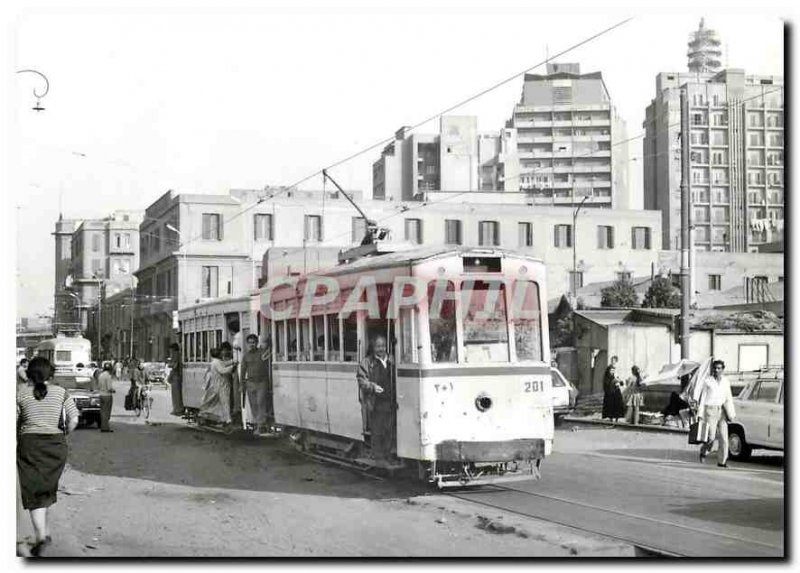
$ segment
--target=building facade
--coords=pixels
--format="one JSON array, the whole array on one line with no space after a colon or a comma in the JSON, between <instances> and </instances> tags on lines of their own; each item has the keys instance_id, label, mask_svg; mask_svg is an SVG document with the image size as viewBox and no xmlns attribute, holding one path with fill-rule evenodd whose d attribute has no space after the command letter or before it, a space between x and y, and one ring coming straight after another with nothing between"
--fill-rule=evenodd
<instances>
[{"instance_id":1,"label":"building facade","mask_svg":"<svg viewBox=\"0 0 800 573\"><path fill-rule=\"evenodd\" d=\"M782 239L785 213L784 182L784 114L783 81L782 76L752 76L739 69L729 69L714 73L660 73L656 78L656 96L646 111L643 151L644 163L644 207L661 211L665 249L680 249L681 205L681 132L680 91L687 90L689 125L684 127L689 139L690 173L688 183L692 205L694 248L699 251L734 252L756 252L761 245Z\"/></svg>"},{"instance_id":2,"label":"building facade","mask_svg":"<svg viewBox=\"0 0 800 573\"><path fill-rule=\"evenodd\" d=\"M57 221L53 233L55 244L55 268L54 301L53 334L60 332L76 332L82 330L80 311L80 300L67 289L72 266L72 235L80 220L64 219L61 215Z\"/></svg>"},{"instance_id":3,"label":"building facade","mask_svg":"<svg viewBox=\"0 0 800 573\"><path fill-rule=\"evenodd\" d=\"M613 105L600 73L580 74L579 64L548 64L547 75L525 74L521 98L505 128L492 132L479 132L475 116L441 116L438 134L418 134L405 127L396 132L395 140L385 147L379 160L373 164L373 199L400 201L425 200L430 192L494 192L527 194L537 204L552 206L576 205L585 199L588 207L630 208L628 145L626 127Z\"/></svg>"},{"instance_id":4,"label":"building facade","mask_svg":"<svg viewBox=\"0 0 800 573\"><path fill-rule=\"evenodd\" d=\"M526 74L520 103L515 106L509 126L516 130L519 177L505 176L506 190L526 190L538 202L562 206L576 204L588 196L587 206L626 209L631 207L628 176L629 163L626 126L616 111L600 72L581 74L578 63L549 63L546 75Z\"/></svg>"},{"instance_id":5,"label":"building facade","mask_svg":"<svg viewBox=\"0 0 800 573\"><path fill-rule=\"evenodd\" d=\"M139 224L142 219L141 213L133 211L116 211L106 218L85 220L76 226L71 236L71 263L68 279L68 291L76 296L69 295L79 307L81 329L85 332L89 329L90 313L101 312L98 305L102 298L125 288L130 288L134 277L133 273L139 264ZM91 332L92 338L98 333Z\"/></svg>"}]
</instances>

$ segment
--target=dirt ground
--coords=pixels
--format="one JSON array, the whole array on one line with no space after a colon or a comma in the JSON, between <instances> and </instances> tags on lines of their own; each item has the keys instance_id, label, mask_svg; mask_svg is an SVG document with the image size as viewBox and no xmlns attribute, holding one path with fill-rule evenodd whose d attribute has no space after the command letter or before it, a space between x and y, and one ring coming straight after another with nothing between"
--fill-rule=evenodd
<instances>
[{"instance_id":1,"label":"dirt ground","mask_svg":"<svg viewBox=\"0 0 800 573\"><path fill-rule=\"evenodd\" d=\"M165 414L169 399L164 389L156 392L156 412L150 425L120 407L127 384L123 382L115 398L112 435L92 429L78 429L70 438L70 460L61 481L59 500L50 513L53 542L46 554L53 557L304 557L507 556L552 557L633 555L632 547L611 540L579 534L571 529L484 508L446 496L420 484L399 480L377 481L347 470L313 461L295 452L287 440L229 436L201 431ZM29 519L24 515L22 534L30 533Z\"/></svg>"}]
</instances>

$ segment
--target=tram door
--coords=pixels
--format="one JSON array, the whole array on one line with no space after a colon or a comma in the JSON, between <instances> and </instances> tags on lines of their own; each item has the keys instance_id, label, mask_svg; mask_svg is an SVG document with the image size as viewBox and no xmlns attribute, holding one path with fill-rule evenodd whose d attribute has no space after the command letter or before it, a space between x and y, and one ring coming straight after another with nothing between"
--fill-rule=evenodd
<instances>
[{"instance_id":1,"label":"tram door","mask_svg":"<svg viewBox=\"0 0 800 573\"><path fill-rule=\"evenodd\" d=\"M391 359L390 363L392 367L391 374L392 383L390 400L391 406L391 434L392 453L396 452L396 438L397 434L396 423L396 395L397 373L396 346L395 325L394 321L383 319L365 319L365 327L367 355L372 354L372 345L377 336L381 336L385 338L387 342L387 352ZM368 434L369 438L368 442L372 447L372 433L373 425L381 422L371 420L367 412L364 412L365 420L365 438Z\"/></svg>"}]
</instances>

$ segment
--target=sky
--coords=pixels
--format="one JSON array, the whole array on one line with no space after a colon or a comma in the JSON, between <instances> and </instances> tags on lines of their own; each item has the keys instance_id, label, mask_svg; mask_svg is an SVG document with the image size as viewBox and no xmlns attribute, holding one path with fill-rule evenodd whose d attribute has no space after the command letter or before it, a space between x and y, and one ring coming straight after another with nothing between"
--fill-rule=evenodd
<instances>
[{"instance_id":1,"label":"sky","mask_svg":"<svg viewBox=\"0 0 800 573\"><path fill-rule=\"evenodd\" d=\"M634 20L554 61L579 62L583 73L601 71L615 106L626 121L630 137L641 134L645 108L654 96L656 73L686 70L686 41L702 17L721 35L724 64L755 74L783 74L784 56L782 10L763 3L751 8L706 8L698 3L677 3L669 10L584 5L579 11L569 1L541 9L519 3L497 4L462 3L343 6L224 4L141 3L135 8L61 4L29 3L7 20L9 54L6 69L36 68L48 76L51 90L42 101L46 111L34 113L31 90L41 86L32 74L15 74L7 84L9 192L4 199L13 216L11 232L16 243L16 315L21 316L52 313L54 276L53 226L61 210L65 218L100 218L117 209L144 209L167 190L197 193L226 193L229 189L291 184L340 159L392 135L402 125L415 124L492 85L537 64L629 16ZM523 83L520 77L452 113L478 116L479 130L501 129L519 99ZM377 149L330 171L345 188L371 193L371 165L381 152ZM641 194L641 163L633 163L634 193ZM304 188L322 188L321 177L314 177ZM631 156L641 156L641 140L634 141ZM431 122L419 131L435 132L438 124Z\"/></svg>"}]
</instances>

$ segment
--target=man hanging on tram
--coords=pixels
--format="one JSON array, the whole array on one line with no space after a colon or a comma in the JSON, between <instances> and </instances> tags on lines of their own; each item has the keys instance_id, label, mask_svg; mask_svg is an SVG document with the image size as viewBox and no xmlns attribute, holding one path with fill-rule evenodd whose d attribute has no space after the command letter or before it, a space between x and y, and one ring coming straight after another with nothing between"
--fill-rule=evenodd
<instances>
[{"instance_id":1,"label":"man hanging on tram","mask_svg":"<svg viewBox=\"0 0 800 573\"><path fill-rule=\"evenodd\" d=\"M357 378L359 389L359 400L361 404L364 433L370 435L370 445L373 458L378 462L388 463L393 454L392 450L395 440L396 417L394 364L387 352L387 338L379 334L374 337L371 343L371 352L361 361L357 373Z\"/></svg>"}]
</instances>

